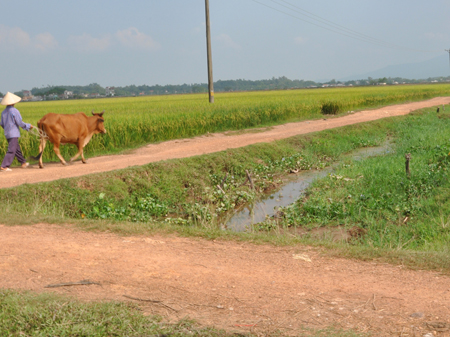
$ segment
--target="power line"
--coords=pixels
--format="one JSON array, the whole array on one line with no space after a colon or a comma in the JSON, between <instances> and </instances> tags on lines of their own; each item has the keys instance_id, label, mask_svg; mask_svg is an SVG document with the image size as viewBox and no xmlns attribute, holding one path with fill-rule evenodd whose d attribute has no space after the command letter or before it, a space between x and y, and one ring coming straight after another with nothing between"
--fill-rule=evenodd
<instances>
[{"instance_id":1,"label":"power line","mask_svg":"<svg viewBox=\"0 0 450 337\"><path fill-rule=\"evenodd\" d=\"M292 10L303 15L332 27L333 28L358 37L369 40L376 43L380 43L387 46L387 45L392 45L386 42L369 36L356 31L350 29L326 19L316 15L299 7L292 4L284 0L279 0L284 3L285 3L294 8L298 9L298 11L285 6L274 0L270 0L284 7Z\"/></svg>"},{"instance_id":2,"label":"power line","mask_svg":"<svg viewBox=\"0 0 450 337\"><path fill-rule=\"evenodd\" d=\"M365 38L360 37L352 35L350 35L347 33L342 31L338 31L333 27L326 27L322 25L303 19L297 16L283 11L268 5L255 0L251 0L259 4L274 10L281 13L292 17L305 22L338 34L352 38L365 42L370 42L374 43L373 41L369 41ZM285 6L282 6L291 10L293 10ZM381 44L379 43L375 43L379 45Z\"/></svg>"},{"instance_id":3,"label":"power line","mask_svg":"<svg viewBox=\"0 0 450 337\"><path fill-rule=\"evenodd\" d=\"M375 44L386 48L390 48L408 51L421 52L440 52L437 51L414 49L390 43L355 31L316 15L290 3L284 0L277 0L279 1L271 0L271 1L282 7L306 17L311 20L306 20L291 13L289 13L256 0L252 0L252 1L276 11L289 16L335 33L355 39L363 42ZM288 5L281 4L280 1ZM313 20L317 22L309 21Z\"/></svg>"}]
</instances>

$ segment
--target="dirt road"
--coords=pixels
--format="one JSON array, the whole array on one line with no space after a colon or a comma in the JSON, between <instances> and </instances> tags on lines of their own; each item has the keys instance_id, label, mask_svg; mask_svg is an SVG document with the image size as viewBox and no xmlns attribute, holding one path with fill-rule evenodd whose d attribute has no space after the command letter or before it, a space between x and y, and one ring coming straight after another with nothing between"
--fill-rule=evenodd
<instances>
[{"instance_id":1,"label":"dirt road","mask_svg":"<svg viewBox=\"0 0 450 337\"><path fill-rule=\"evenodd\" d=\"M450 278L433 272L408 270L390 265L323 257L318 250L303 246L281 248L240 243L169 237L121 237L113 234L81 232L70 228L42 224L33 226L0 226L0 288L27 289L39 292L48 291L72 295L87 300L110 300L131 301L141 305L146 314L159 314L170 320L177 320L186 317L194 318L202 324L237 331L251 331L266 336L279 329L287 334L298 334L304 326L311 328L324 328L330 326L364 332L372 332L374 336L413 336L422 336L428 331L436 331L426 323L437 322L450 323ZM101 284L45 288L44 286L86 280ZM439 336L448 336L448 330Z\"/></svg>"},{"instance_id":2,"label":"dirt road","mask_svg":"<svg viewBox=\"0 0 450 337\"><path fill-rule=\"evenodd\" d=\"M285 124L255 132L239 134L227 133L210 134L205 136L189 139L184 139L169 141L157 144L151 144L134 151L130 154L117 155L89 158L89 153L85 154L88 164L78 161L68 166L63 166L59 163L47 164L44 169L39 169L37 165L33 165L26 169L15 168L12 172L0 172L0 188L12 187L26 183L34 183L84 175L88 174L115 170L138 165L142 165L163 160L177 158L183 158L221 151L231 148L236 148L263 142L268 142L307 133L389 117L403 115L418 109L450 103L450 97L441 97L421 102L396 105L374 110L363 111L341 117Z\"/></svg>"},{"instance_id":3,"label":"dirt road","mask_svg":"<svg viewBox=\"0 0 450 337\"><path fill-rule=\"evenodd\" d=\"M250 331L262 336L272 335L278 329L289 335L296 335L305 327L317 329L333 326L339 329L369 332L374 336L423 336L434 331L437 336L450 336L450 277L427 271L413 271L391 265L326 257L319 250L304 246L282 247L175 237L123 237L109 233L91 233L80 231L70 226L58 226L40 224L32 226L0 226L0 288L27 289L39 292L50 291L72 295L85 300L110 300L131 301L140 305L146 314L160 314L168 320L177 320L188 316L203 324L233 331ZM0 175L0 186L5 187L121 168L169 158L179 158L283 138L299 134L391 116L404 114L416 109L450 103L450 98L439 98L428 101L362 112L338 118L290 124L273 128L267 131L236 136L216 135L192 139L167 142L142 148L129 155L92 158L87 166L78 162L71 166L48 165L45 169L16 169L6 178L6 172ZM98 284L45 288L49 285L80 281L89 280Z\"/></svg>"}]
</instances>

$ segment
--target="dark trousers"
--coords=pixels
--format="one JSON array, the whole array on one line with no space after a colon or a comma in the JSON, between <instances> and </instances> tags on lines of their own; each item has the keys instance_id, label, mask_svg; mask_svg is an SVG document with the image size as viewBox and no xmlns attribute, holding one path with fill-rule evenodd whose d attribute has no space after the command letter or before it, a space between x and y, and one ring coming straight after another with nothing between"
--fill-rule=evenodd
<instances>
[{"instance_id":1,"label":"dark trousers","mask_svg":"<svg viewBox=\"0 0 450 337\"><path fill-rule=\"evenodd\" d=\"M21 165L22 164L26 162L26 160L23 155L18 141L18 138L9 138L11 139L7 139L8 143L8 149L6 154L1 165L2 168L6 168L10 166L12 163L14 159L15 156Z\"/></svg>"}]
</instances>

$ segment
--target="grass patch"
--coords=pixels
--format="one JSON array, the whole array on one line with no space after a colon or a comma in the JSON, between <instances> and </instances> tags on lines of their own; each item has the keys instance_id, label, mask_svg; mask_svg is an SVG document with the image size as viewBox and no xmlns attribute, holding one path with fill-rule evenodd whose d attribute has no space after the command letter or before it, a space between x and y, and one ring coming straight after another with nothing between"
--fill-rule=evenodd
<instances>
[{"instance_id":1,"label":"grass patch","mask_svg":"<svg viewBox=\"0 0 450 337\"><path fill-rule=\"evenodd\" d=\"M216 329L199 327L195 322L188 320L183 320L175 324L164 324L158 316L143 316L138 307L130 304L115 302L99 302L83 303L73 299L52 294L34 294L30 292L19 292L0 289L0 336L94 336L98 337L105 336L215 336L233 336L234 334Z\"/></svg>"}]
</instances>

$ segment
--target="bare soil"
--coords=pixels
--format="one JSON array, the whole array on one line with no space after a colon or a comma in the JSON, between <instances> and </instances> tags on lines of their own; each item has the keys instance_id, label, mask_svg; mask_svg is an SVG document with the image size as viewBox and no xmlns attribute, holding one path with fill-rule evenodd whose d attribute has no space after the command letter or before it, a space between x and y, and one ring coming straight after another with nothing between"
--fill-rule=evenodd
<instances>
[{"instance_id":1,"label":"bare soil","mask_svg":"<svg viewBox=\"0 0 450 337\"><path fill-rule=\"evenodd\" d=\"M137 303L146 314L160 314L168 321L176 321L185 317L196 319L202 325L223 328L229 331L250 332L263 336L273 335L279 330L288 335L298 335L304 328L321 329L332 326L339 329L370 333L374 336L423 336L429 333L440 336L450 336L450 277L434 272L409 270L400 266L328 257L318 249L305 246L284 247L166 236L151 236L125 237L110 233L84 232L73 227L40 224L31 226L0 226L0 287L67 294L86 300L117 300ZM9 173L0 173L0 188L123 168L171 158L180 158L223 150L260 142L267 142L304 133L408 113L413 110L450 103L450 98L437 98L424 102L405 104L352 114L342 117L283 125L256 133L214 135L150 145L126 155L92 158L86 166L78 162L66 167L54 164L47 165L45 169L15 169ZM69 284L87 279L93 284Z\"/></svg>"},{"instance_id":2,"label":"bare soil","mask_svg":"<svg viewBox=\"0 0 450 337\"><path fill-rule=\"evenodd\" d=\"M428 331L437 331L426 324L434 322L450 323L450 278L435 272L408 270L399 266L326 257L319 250L304 246L283 247L176 237L177 236L123 237L109 233L95 233L79 231L73 228L41 224L32 226L0 226L0 287L4 288L33 290L37 292L50 291L75 296L83 300L114 300L134 302L141 306L145 314L159 314L170 322L186 317L194 318L203 325L223 328L229 331L251 331L260 335L270 335L279 329L287 334L299 334L304 327L316 329L332 326L342 329L369 332L377 336L421 336ZM87 280L98 284L65 286L50 288L45 286L77 282ZM448 330L439 334L449 336Z\"/></svg>"}]
</instances>

